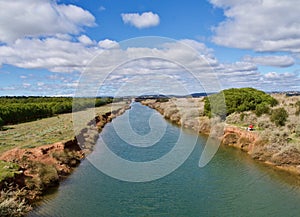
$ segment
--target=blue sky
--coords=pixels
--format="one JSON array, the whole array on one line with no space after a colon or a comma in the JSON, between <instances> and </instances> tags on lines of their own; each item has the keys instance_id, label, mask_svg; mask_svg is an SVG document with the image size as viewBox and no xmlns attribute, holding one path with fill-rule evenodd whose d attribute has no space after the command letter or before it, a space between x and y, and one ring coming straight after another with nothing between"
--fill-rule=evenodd
<instances>
[{"instance_id":1,"label":"blue sky","mask_svg":"<svg viewBox=\"0 0 300 217\"><path fill-rule=\"evenodd\" d=\"M10 1L0 0L1 13L0 18L0 95L64 95L73 96L78 89L93 87L92 94L113 95L122 90L122 94L140 94L154 92L182 94L180 86L188 92L213 91L233 87L253 87L267 91L300 90L299 66L300 50L300 5L291 0L282 1L272 0L194 0L186 1L130 0L104 0L94 1L72 0L32 0L24 1L20 0ZM90 79L88 85L81 84L86 78ZM132 38L154 36L155 38L136 39ZM133 56L143 59L127 61ZM153 54L155 58L145 58ZM122 61L128 62L119 67ZM194 50L197 54L194 58ZM202 62L206 62L205 68Z\"/></svg>"}]
</instances>

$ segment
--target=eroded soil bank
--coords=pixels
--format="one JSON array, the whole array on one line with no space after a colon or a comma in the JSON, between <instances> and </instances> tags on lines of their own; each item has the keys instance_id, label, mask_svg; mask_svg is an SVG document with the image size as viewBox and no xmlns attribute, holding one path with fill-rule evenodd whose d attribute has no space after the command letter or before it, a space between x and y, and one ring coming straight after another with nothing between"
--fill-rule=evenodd
<instances>
[{"instance_id":1,"label":"eroded soil bank","mask_svg":"<svg viewBox=\"0 0 300 217\"><path fill-rule=\"evenodd\" d=\"M94 146L103 127L114 118L124 113L130 106L127 103L125 106L95 117L95 119L90 121L85 128L83 128L75 138L71 140L42 146L34 148L15 148L5 152L0 156L0 160L8 162L13 162L19 166L19 170L14 177L3 180L0 184L0 189L4 190L8 188L12 188L21 192L20 196L26 203L31 204L42 198L43 194L50 188L58 186L60 181L66 178L78 165L85 156L92 151Z\"/></svg>"}]
</instances>

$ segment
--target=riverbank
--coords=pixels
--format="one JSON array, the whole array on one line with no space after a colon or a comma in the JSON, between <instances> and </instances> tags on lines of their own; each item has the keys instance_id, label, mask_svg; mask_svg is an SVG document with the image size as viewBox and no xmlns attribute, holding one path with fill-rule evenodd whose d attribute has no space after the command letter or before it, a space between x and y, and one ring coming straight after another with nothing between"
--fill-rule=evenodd
<instances>
[{"instance_id":1,"label":"riverbank","mask_svg":"<svg viewBox=\"0 0 300 217\"><path fill-rule=\"evenodd\" d=\"M240 118L241 114L233 114L228 117L225 122L221 122L218 120L210 119L204 115L204 103L203 98L191 98L179 99L173 98L166 102L160 102L156 100L148 100L142 101L142 104L154 109L161 113L164 117L179 126L192 129L198 133L204 134L212 136L216 130L224 130L221 135L215 132L222 145L235 147L249 154L253 159L258 160L282 170L284 170L297 175L300 175L300 158L299 141L293 128L296 128L295 119L291 118L285 127L277 127L268 121L265 116L257 117L251 112L242 112L244 120ZM256 131L247 131L246 129L249 123L256 123ZM280 104L283 104L282 96L278 96ZM296 99L291 98L289 99L285 99L285 103L289 100L296 101ZM290 116L292 116L294 111L292 110ZM288 106L292 105L290 102Z\"/></svg>"},{"instance_id":2,"label":"riverbank","mask_svg":"<svg viewBox=\"0 0 300 217\"><path fill-rule=\"evenodd\" d=\"M300 181L293 176L252 160L247 154L229 147L221 146L211 162L205 167L199 167L199 158L207 140L207 136L194 134L189 130L182 130L177 126L164 119L156 111L138 103L133 103L131 110L124 115L114 120L113 124L107 124L101 134L102 143L97 144L97 148L91 155L90 161L84 160L68 180L62 183L58 191L44 199L35 210L27 216L38 217L61 216L65 217L84 216L103 216L107 217L124 216L138 217L143 216L170 216L174 217L191 216L272 216L276 217L287 216L298 216L300 209L298 205L300 198ZM151 176L151 171L159 175L162 169L181 161L178 156L194 147L188 158L174 171L169 170L170 174L153 181L140 183L120 181L117 177L123 176L135 171L132 177L136 174L143 174L147 177ZM94 157L99 158L106 157L110 150L119 156L132 162L146 162L150 163L151 170L141 168L137 169L135 165L127 167L117 162L106 164L113 167L111 171L103 170L98 162L93 161ZM122 135L131 135L133 130L141 135L149 135L154 132L155 128L149 129L150 124L153 127L166 125L162 138L158 141L148 136L148 140L139 140L145 144L152 144L157 141L154 145L139 149L133 146L131 141L126 139ZM181 147L179 152L171 153L178 138L182 138L191 145ZM151 165L151 161L165 156L172 153L173 157L168 158L168 162L162 163L162 167L156 167L157 163ZM113 170L118 171L117 176L112 174ZM130 120L130 127L126 127L128 123L128 116ZM107 158L101 163L108 163ZM123 129L118 133L115 129ZM195 142L195 146L191 142Z\"/></svg>"},{"instance_id":3,"label":"riverbank","mask_svg":"<svg viewBox=\"0 0 300 217\"><path fill-rule=\"evenodd\" d=\"M44 193L48 191L50 188L58 186L60 181L66 178L78 165L85 156L92 151L94 145L98 139L98 135L106 124L116 117L124 113L129 107L129 103L121 103L110 106L111 111L105 109L92 120L82 126L80 133L75 137L69 139L71 134L68 133L64 135L66 140L47 145L40 145L33 147L37 144L32 144L33 148L21 146L16 147L10 150L5 151L1 154L0 159L3 162L9 162L16 166L14 174L12 177L3 178L0 183L1 192L1 196L6 195L4 191L15 191L19 192L14 199L8 198L7 202L12 202L15 204L22 202L24 206L20 208L29 211L29 204L34 204L37 200L41 199ZM3 212L6 210L1 210L1 216L10 216L10 214ZM72 128L73 124L68 125L68 131L73 131ZM3 198L0 200L5 203ZM41 122L37 122L42 126Z\"/></svg>"}]
</instances>

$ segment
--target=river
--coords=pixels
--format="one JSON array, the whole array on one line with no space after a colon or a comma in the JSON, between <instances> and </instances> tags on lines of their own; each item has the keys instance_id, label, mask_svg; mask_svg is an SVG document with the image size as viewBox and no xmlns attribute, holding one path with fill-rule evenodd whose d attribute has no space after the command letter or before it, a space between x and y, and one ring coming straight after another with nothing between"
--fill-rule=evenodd
<instances>
[{"instance_id":1,"label":"river","mask_svg":"<svg viewBox=\"0 0 300 217\"><path fill-rule=\"evenodd\" d=\"M100 135L95 152L91 154L90 160L83 160L79 167L51 194L45 197L41 204L30 213L30 217L42 216L85 217L101 216L106 217L167 216L299 216L300 210L300 185L298 179L287 173L273 168L251 159L247 154L232 148L220 146L218 151L211 161L203 168L198 167L199 159L207 138L179 128L167 122L156 111L135 102L125 115L130 116L130 122L134 131L140 135L145 136L151 129L147 119L153 114L160 118L157 124L166 126L166 131L157 144L147 147L139 147L130 145L120 138L114 128L118 124L123 125L125 120L121 115L106 125ZM114 153L129 161L136 162L145 162L154 160L163 156L170 152L180 135L184 135L185 141L195 140L196 144L186 161L171 173L155 180L139 182L124 181L110 176L106 171L102 172L92 160L100 151L101 141L106 143L108 148ZM130 128L122 128L125 133Z\"/></svg>"}]
</instances>

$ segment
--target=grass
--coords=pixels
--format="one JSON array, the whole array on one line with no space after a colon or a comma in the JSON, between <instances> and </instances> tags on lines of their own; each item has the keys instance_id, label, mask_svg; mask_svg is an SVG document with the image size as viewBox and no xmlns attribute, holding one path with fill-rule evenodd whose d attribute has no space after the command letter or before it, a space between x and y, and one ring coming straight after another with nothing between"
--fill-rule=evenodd
<instances>
[{"instance_id":1,"label":"grass","mask_svg":"<svg viewBox=\"0 0 300 217\"><path fill-rule=\"evenodd\" d=\"M0 182L8 178L10 178L14 177L14 175L19 173L19 171L20 167L16 164L11 162L8 162L0 161Z\"/></svg>"},{"instance_id":2,"label":"grass","mask_svg":"<svg viewBox=\"0 0 300 217\"><path fill-rule=\"evenodd\" d=\"M62 114L54 117L46 118L35 121L19 124L15 125L5 126L4 130L0 131L0 154L6 151L16 147L27 148L31 148L54 143L62 141L66 141L74 138L75 135L73 127L72 116L72 112L67 114ZM122 103L113 103L113 109L111 104L95 108L95 116L103 114L112 110L122 107L125 104L121 102ZM77 112L78 115L83 115L92 112L92 109L88 109L88 110ZM82 123L81 130L85 127L87 123Z\"/></svg>"}]
</instances>

